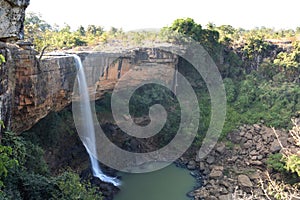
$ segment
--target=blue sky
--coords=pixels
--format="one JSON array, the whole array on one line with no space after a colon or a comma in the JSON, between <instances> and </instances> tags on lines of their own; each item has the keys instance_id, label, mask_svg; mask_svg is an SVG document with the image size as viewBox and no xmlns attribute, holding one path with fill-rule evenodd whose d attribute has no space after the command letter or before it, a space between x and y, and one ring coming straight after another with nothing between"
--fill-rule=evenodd
<instances>
[{"instance_id":1,"label":"blue sky","mask_svg":"<svg viewBox=\"0 0 300 200\"><path fill-rule=\"evenodd\" d=\"M145 28L159 28L169 25L177 18L191 17L198 23L204 26L209 22L213 22L217 25L229 24L235 27L241 27L246 29L264 26L277 29L286 28L290 28L295 29L298 25L300 28L300 1L292 0L279 1L275 0L208 0L204 1L200 0L186 0L182 1L158 0L145 1L141 0L83 0L79 1L71 0L53 0L49 1L43 0L30 0L30 4L27 10L33 12L40 13L45 21L51 24L55 23L62 26L65 22L75 29L80 25L86 26L90 24L100 25L108 29L112 27L122 28L126 31Z\"/></svg>"}]
</instances>

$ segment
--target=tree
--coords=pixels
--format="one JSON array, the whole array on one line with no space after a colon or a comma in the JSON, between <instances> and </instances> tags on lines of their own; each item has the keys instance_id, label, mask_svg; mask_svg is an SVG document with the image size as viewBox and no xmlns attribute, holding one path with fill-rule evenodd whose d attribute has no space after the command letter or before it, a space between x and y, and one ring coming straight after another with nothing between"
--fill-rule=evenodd
<instances>
[{"instance_id":1,"label":"tree","mask_svg":"<svg viewBox=\"0 0 300 200\"><path fill-rule=\"evenodd\" d=\"M82 26L80 26L77 31L80 35L81 36L85 36L86 34L85 28Z\"/></svg>"},{"instance_id":2,"label":"tree","mask_svg":"<svg viewBox=\"0 0 300 200\"><path fill-rule=\"evenodd\" d=\"M254 35L250 34L251 35L247 37L245 41L246 42L243 48L243 53L242 58L245 64L246 71L250 72L248 71L256 70L259 68L259 64L262 63L263 59L268 55L268 51L270 48L270 44L264 40L264 38L258 35Z\"/></svg>"},{"instance_id":3,"label":"tree","mask_svg":"<svg viewBox=\"0 0 300 200\"><path fill-rule=\"evenodd\" d=\"M300 34L300 27L297 27L296 29L296 33L299 34Z\"/></svg>"},{"instance_id":4,"label":"tree","mask_svg":"<svg viewBox=\"0 0 300 200\"><path fill-rule=\"evenodd\" d=\"M219 59L221 57L219 56L220 50L220 43L218 42L219 38L219 32L215 30L211 29L215 26L212 24L210 25L210 29L202 29L201 25L196 23L192 18L186 18L184 19L176 19L171 26L164 29L163 32L166 29L170 31L175 32L188 37L200 43L207 51L212 57L215 61Z\"/></svg>"},{"instance_id":5,"label":"tree","mask_svg":"<svg viewBox=\"0 0 300 200\"><path fill-rule=\"evenodd\" d=\"M52 28L51 25L47 23L47 22L43 20L41 15L33 12L30 12L26 14L24 24L25 27L34 27L40 31L44 32L44 31L53 29Z\"/></svg>"},{"instance_id":6,"label":"tree","mask_svg":"<svg viewBox=\"0 0 300 200\"><path fill-rule=\"evenodd\" d=\"M93 35L96 36L101 36L104 32L104 28L100 26L90 25L88 25L87 30L88 33Z\"/></svg>"},{"instance_id":7,"label":"tree","mask_svg":"<svg viewBox=\"0 0 300 200\"><path fill-rule=\"evenodd\" d=\"M193 19L191 18L187 18L185 19L176 19L173 23L168 29L184 35L190 37L196 41L200 41L200 39L202 31L202 26L199 24L195 23Z\"/></svg>"}]
</instances>

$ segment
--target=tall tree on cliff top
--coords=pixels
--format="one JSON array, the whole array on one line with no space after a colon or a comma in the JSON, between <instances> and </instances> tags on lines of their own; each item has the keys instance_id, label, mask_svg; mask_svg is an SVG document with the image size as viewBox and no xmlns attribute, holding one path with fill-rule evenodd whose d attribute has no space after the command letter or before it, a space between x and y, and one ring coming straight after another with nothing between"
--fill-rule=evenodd
<instances>
[{"instance_id":1,"label":"tall tree on cliff top","mask_svg":"<svg viewBox=\"0 0 300 200\"><path fill-rule=\"evenodd\" d=\"M202 32L202 26L199 24L195 23L193 19L189 18L185 18L187 19L176 19L173 23L169 28L171 30L192 38L193 39L196 41L200 41L200 39Z\"/></svg>"},{"instance_id":2,"label":"tall tree on cliff top","mask_svg":"<svg viewBox=\"0 0 300 200\"><path fill-rule=\"evenodd\" d=\"M25 29L25 36L27 36L27 38L32 38L36 35L47 30L51 30L52 29L51 25L47 23L47 22L42 19L41 15L36 13L30 12L28 14L27 12L24 23Z\"/></svg>"},{"instance_id":3,"label":"tall tree on cliff top","mask_svg":"<svg viewBox=\"0 0 300 200\"><path fill-rule=\"evenodd\" d=\"M201 44L215 60L215 62L218 57L219 52L220 48L219 37L219 32L215 30L209 29L203 29L201 25L196 23L192 18L187 18L183 19L176 19L171 26L166 28L167 30L182 34L193 39Z\"/></svg>"}]
</instances>

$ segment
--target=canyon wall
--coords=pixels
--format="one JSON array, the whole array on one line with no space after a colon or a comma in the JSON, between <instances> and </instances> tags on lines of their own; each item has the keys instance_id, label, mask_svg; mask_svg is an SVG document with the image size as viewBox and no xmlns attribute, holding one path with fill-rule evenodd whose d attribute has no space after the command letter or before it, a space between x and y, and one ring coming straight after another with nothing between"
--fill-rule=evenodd
<instances>
[{"instance_id":1,"label":"canyon wall","mask_svg":"<svg viewBox=\"0 0 300 200\"><path fill-rule=\"evenodd\" d=\"M54 53L46 55L39 61L36 51L31 48L29 44L23 43L18 43L14 45L2 43L1 52L6 58L7 62L1 65L0 74L2 78L0 88L0 120L4 121L6 128L18 133L27 130L52 111L59 111L76 99L76 92L73 91L76 80L77 68L75 60L72 54L76 54L80 56L82 60L88 83L90 96L95 99L101 98L105 92L113 90L116 83L130 70L134 70L136 75L128 80L124 90L128 85L134 85L152 76L161 77L167 84L173 84L173 78L172 69L176 68L178 57L175 55L157 48L139 48L128 50L124 53L114 52L110 53L104 52L66 52L58 54ZM151 67L151 73L148 72Z\"/></svg>"}]
</instances>

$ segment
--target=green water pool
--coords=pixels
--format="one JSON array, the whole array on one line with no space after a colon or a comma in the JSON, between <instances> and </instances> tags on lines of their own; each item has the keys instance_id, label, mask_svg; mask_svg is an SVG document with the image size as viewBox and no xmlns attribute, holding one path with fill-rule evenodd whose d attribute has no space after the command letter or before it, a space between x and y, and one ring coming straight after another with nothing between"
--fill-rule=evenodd
<instances>
[{"instance_id":1,"label":"green water pool","mask_svg":"<svg viewBox=\"0 0 300 200\"><path fill-rule=\"evenodd\" d=\"M138 174L122 173L118 174L122 177L122 184L120 187L120 192L115 196L114 200L191 200L185 194L191 191L196 184L196 180L191 176L189 171L175 166L175 163L169 166L160 170L154 172Z\"/></svg>"}]
</instances>

